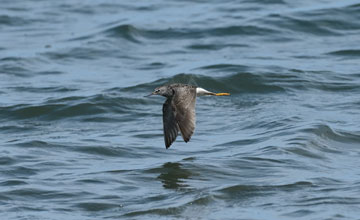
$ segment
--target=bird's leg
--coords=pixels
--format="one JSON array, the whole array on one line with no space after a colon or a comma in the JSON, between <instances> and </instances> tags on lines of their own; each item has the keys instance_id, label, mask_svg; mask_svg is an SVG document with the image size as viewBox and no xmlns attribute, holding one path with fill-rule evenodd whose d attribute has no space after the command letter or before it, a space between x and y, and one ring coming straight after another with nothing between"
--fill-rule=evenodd
<instances>
[{"instance_id":1,"label":"bird's leg","mask_svg":"<svg viewBox=\"0 0 360 220\"><path fill-rule=\"evenodd\" d=\"M231 94L229 93L215 93L216 96L228 96Z\"/></svg>"}]
</instances>

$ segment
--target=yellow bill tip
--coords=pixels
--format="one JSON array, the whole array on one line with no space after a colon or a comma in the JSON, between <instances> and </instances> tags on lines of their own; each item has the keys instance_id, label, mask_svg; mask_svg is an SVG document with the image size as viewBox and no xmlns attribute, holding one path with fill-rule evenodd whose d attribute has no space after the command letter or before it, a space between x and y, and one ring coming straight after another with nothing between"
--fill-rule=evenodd
<instances>
[{"instance_id":1,"label":"yellow bill tip","mask_svg":"<svg viewBox=\"0 0 360 220\"><path fill-rule=\"evenodd\" d=\"M216 93L216 96L230 96L230 93Z\"/></svg>"}]
</instances>

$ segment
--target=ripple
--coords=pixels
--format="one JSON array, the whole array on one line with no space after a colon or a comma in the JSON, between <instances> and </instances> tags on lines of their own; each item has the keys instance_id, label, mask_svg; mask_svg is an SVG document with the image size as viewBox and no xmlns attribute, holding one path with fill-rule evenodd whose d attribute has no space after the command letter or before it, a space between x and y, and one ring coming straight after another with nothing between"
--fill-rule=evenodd
<instances>
[{"instance_id":1,"label":"ripple","mask_svg":"<svg viewBox=\"0 0 360 220\"><path fill-rule=\"evenodd\" d=\"M11 157L5 157L7 156L3 157L5 156L1 157L0 158L0 165L12 165L16 163L16 159L15 159Z\"/></svg>"},{"instance_id":2,"label":"ripple","mask_svg":"<svg viewBox=\"0 0 360 220\"><path fill-rule=\"evenodd\" d=\"M28 141L15 144L17 146L27 148L47 148L51 149L58 148L62 148L63 146L64 145L50 143L48 142L36 140L31 140L33 141Z\"/></svg>"},{"instance_id":3,"label":"ripple","mask_svg":"<svg viewBox=\"0 0 360 220\"><path fill-rule=\"evenodd\" d=\"M165 78L154 81L150 83L142 84L131 87L123 88L122 91L129 91L134 90L151 92L154 88L164 84L177 83L194 84L212 90L227 91L234 94L243 93L260 93L283 92L290 89L303 90L315 89L324 91L335 92L343 91L344 92L351 92L359 90L357 83L351 81L351 76L335 80L331 78L336 77L336 73L330 72L326 73L313 71L308 74L325 75L329 79L321 80L314 78L307 79L300 76L295 75L293 70L289 73L272 73L272 72L263 74L254 72L246 72L247 66L236 65L220 64L218 65L214 65L202 67L201 69L233 73L226 76L218 77L213 77L197 74L188 74L182 73L169 78Z\"/></svg>"},{"instance_id":4,"label":"ripple","mask_svg":"<svg viewBox=\"0 0 360 220\"><path fill-rule=\"evenodd\" d=\"M141 98L133 98L114 96L110 96L102 94L88 97L71 96L57 99L51 99L43 103L34 105L24 104L2 107L0 107L0 115L4 118L10 118L19 120L36 118L40 120L59 120L69 118L81 118L79 119L98 121L104 118L104 122L112 118L112 121L117 120L111 116L111 113L115 113L124 119L126 119L124 113L131 113L132 108L137 105L145 105L150 102ZM51 92L52 88L50 91L45 91L36 89L32 92ZM60 88L64 92L68 92L68 90Z\"/></svg>"},{"instance_id":5,"label":"ripple","mask_svg":"<svg viewBox=\"0 0 360 220\"><path fill-rule=\"evenodd\" d=\"M326 157L322 155L321 156L318 152L314 152L313 149L305 149L306 146L302 147L291 147L286 149L286 151L287 151L294 154L301 156L315 159L319 159L323 160L327 158ZM301 143L300 145L302 145Z\"/></svg>"},{"instance_id":6,"label":"ripple","mask_svg":"<svg viewBox=\"0 0 360 220\"><path fill-rule=\"evenodd\" d=\"M238 73L223 77L212 77L196 74L178 74L172 77L160 79L153 82L152 83L142 84L132 87L124 88L125 91L133 90L142 88L143 92L146 88L148 92L152 91L154 88L164 84L177 83L194 84L209 90L218 91L224 91L229 92L233 94L246 93L258 93L279 92L284 91L284 89L267 81L266 77L261 76L250 73Z\"/></svg>"},{"instance_id":7,"label":"ripple","mask_svg":"<svg viewBox=\"0 0 360 220\"><path fill-rule=\"evenodd\" d=\"M302 209L298 210L284 214L284 216L292 217L296 218L308 216L309 215L314 213L316 212L305 209Z\"/></svg>"},{"instance_id":8,"label":"ripple","mask_svg":"<svg viewBox=\"0 0 360 220\"><path fill-rule=\"evenodd\" d=\"M4 15L0 15L0 24L1 26L5 25L10 26L20 26L27 25L33 22L34 20L29 19L25 19L21 17L15 16Z\"/></svg>"},{"instance_id":9,"label":"ripple","mask_svg":"<svg viewBox=\"0 0 360 220\"><path fill-rule=\"evenodd\" d=\"M23 77L30 77L29 71L31 72L31 71L25 68L20 66L14 66L10 64L0 64L0 74L4 74L12 76Z\"/></svg>"},{"instance_id":10,"label":"ripple","mask_svg":"<svg viewBox=\"0 0 360 220\"><path fill-rule=\"evenodd\" d=\"M293 11L282 13L273 13L263 18L258 19L263 23L272 25L281 29L285 33L289 34L288 31L292 31L292 34L298 33L302 33L310 35L321 36L336 36L343 35L347 31L359 30L360 26L355 20L360 18L359 15L359 8L351 6L340 7L330 7L326 8L320 7L319 8L315 7L312 9L302 10L291 12Z\"/></svg>"},{"instance_id":11,"label":"ripple","mask_svg":"<svg viewBox=\"0 0 360 220\"><path fill-rule=\"evenodd\" d=\"M297 154L303 156L316 159L329 160L329 156L325 156L329 153L339 155L348 153L343 151L343 146L352 147L360 142L360 135L342 131L334 131L330 126L320 124L315 126L311 128L306 128L297 132L301 135L288 139L288 143L296 146L286 148L286 151Z\"/></svg>"},{"instance_id":12,"label":"ripple","mask_svg":"<svg viewBox=\"0 0 360 220\"><path fill-rule=\"evenodd\" d=\"M221 145L215 145L215 147L218 146L222 146L226 147L231 146L245 146L253 144L259 143L265 140L260 138L259 138L256 138L252 139L245 139L232 141L220 144Z\"/></svg>"},{"instance_id":13,"label":"ripple","mask_svg":"<svg viewBox=\"0 0 360 220\"><path fill-rule=\"evenodd\" d=\"M360 199L356 197L351 197L333 196L325 196L323 197L316 197L308 199L302 199L299 201L298 202L304 206L312 206L328 204L333 204L352 205L359 205L360 203Z\"/></svg>"},{"instance_id":14,"label":"ripple","mask_svg":"<svg viewBox=\"0 0 360 220\"><path fill-rule=\"evenodd\" d=\"M349 49L347 50L340 50L327 53L330 55L345 57L359 57L360 55L360 49Z\"/></svg>"},{"instance_id":15,"label":"ripple","mask_svg":"<svg viewBox=\"0 0 360 220\"><path fill-rule=\"evenodd\" d=\"M193 44L186 47L187 49L198 50L219 50L230 47L230 48L243 47L248 47L248 45L244 44L221 44L215 43L213 44Z\"/></svg>"},{"instance_id":16,"label":"ripple","mask_svg":"<svg viewBox=\"0 0 360 220\"><path fill-rule=\"evenodd\" d=\"M21 199L19 198L27 199L31 199L44 200L51 199L66 198L73 197L74 195L70 193L59 192L55 191L47 190L43 190L36 188L24 188L20 189L16 189L5 192L4 195L8 196L11 198Z\"/></svg>"},{"instance_id":17,"label":"ripple","mask_svg":"<svg viewBox=\"0 0 360 220\"><path fill-rule=\"evenodd\" d=\"M70 61L73 59L87 60L91 60L98 59L98 57L104 57L108 55L111 51L103 49L99 49L90 47L77 47L73 48L47 52L40 54L52 60L57 61L62 60L66 61Z\"/></svg>"},{"instance_id":18,"label":"ripple","mask_svg":"<svg viewBox=\"0 0 360 220\"><path fill-rule=\"evenodd\" d=\"M106 146L80 146L73 149L75 150L75 151L83 153L97 155L101 157L101 156L116 157L136 157L137 155L134 156L133 154L135 153L133 150L125 148L114 147Z\"/></svg>"},{"instance_id":19,"label":"ripple","mask_svg":"<svg viewBox=\"0 0 360 220\"><path fill-rule=\"evenodd\" d=\"M250 67L245 65L233 64L212 64L214 65L209 65L201 67L200 67L197 69L212 70L218 72L218 71L232 73L237 72L241 72L248 71Z\"/></svg>"},{"instance_id":20,"label":"ripple","mask_svg":"<svg viewBox=\"0 0 360 220\"><path fill-rule=\"evenodd\" d=\"M332 30L326 26L324 26L320 24L307 19L290 15L289 15L272 14L262 21L264 22L264 23L275 26L283 30L283 32L286 31L291 31L295 32L292 34L298 33L302 33L319 36L336 36L341 35L336 31Z\"/></svg>"},{"instance_id":21,"label":"ripple","mask_svg":"<svg viewBox=\"0 0 360 220\"><path fill-rule=\"evenodd\" d=\"M94 212L103 211L116 208L120 208L121 206L117 204L108 203L102 202L82 202L75 205L79 207L79 208L84 209L86 211Z\"/></svg>"},{"instance_id":22,"label":"ripple","mask_svg":"<svg viewBox=\"0 0 360 220\"><path fill-rule=\"evenodd\" d=\"M36 93L54 93L58 92L62 93L67 92L73 92L78 90L78 89L61 86L47 87L30 87L19 86L15 87L8 87L7 89L15 91L13 92ZM51 74L50 72L49 74Z\"/></svg>"},{"instance_id":23,"label":"ripple","mask_svg":"<svg viewBox=\"0 0 360 220\"><path fill-rule=\"evenodd\" d=\"M314 134L319 137L326 140L331 140L336 141L340 143L359 143L360 141L360 134L347 132L343 131L336 131L329 126L328 125L320 124L321 125L317 125L313 128L304 129L303 132L309 133L310 134Z\"/></svg>"},{"instance_id":24,"label":"ripple","mask_svg":"<svg viewBox=\"0 0 360 220\"><path fill-rule=\"evenodd\" d=\"M224 199L228 200L232 200L236 198L240 198L243 200L245 200L251 197L264 196L268 196L274 193L276 193L280 191L287 192L291 192L304 189L305 188L310 188L315 186L311 182L303 181L299 181L301 182L290 183L292 184L278 185L261 186L251 185L238 185L230 186L217 190L217 193L216 198Z\"/></svg>"},{"instance_id":25,"label":"ripple","mask_svg":"<svg viewBox=\"0 0 360 220\"><path fill-rule=\"evenodd\" d=\"M3 186L13 186L24 185L28 184L27 182L19 180L8 180L6 181L0 182L0 185Z\"/></svg>"},{"instance_id":26,"label":"ripple","mask_svg":"<svg viewBox=\"0 0 360 220\"><path fill-rule=\"evenodd\" d=\"M167 216L171 216L178 215L182 213L184 209L184 207L169 207L171 208L166 208L150 209L142 211L137 211L129 212L123 215L129 217L146 215L148 214L152 215Z\"/></svg>"},{"instance_id":27,"label":"ripple","mask_svg":"<svg viewBox=\"0 0 360 220\"><path fill-rule=\"evenodd\" d=\"M141 43L140 38L156 40L167 39L165 40L178 39L196 39L208 37L240 36L244 35L255 36L261 36L265 34L275 34L276 31L263 27L249 25L239 26L235 26L219 27L203 29L179 28L157 29L158 30L150 29L145 29L137 27L127 24L122 24L109 28L103 32L113 37L120 37L131 42L136 43Z\"/></svg>"},{"instance_id":28,"label":"ripple","mask_svg":"<svg viewBox=\"0 0 360 220\"><path fill-rule=\"evenodd\" d=\"M8 176L15 177L28 177L36 175L41 170L26 167L24 166L12 166L7 169L3 171L2 172Z\"/></svg>"}]
</instances>

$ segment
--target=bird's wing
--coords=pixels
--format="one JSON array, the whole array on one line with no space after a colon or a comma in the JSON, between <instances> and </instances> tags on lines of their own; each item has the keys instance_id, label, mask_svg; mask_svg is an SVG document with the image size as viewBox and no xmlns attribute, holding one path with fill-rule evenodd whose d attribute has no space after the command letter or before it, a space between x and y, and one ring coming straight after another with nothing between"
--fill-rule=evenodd
<instances>
[{"instance_id":1,"label":"bird's wing","mask_svg":"<svg viewBox=\"0 0 360 220\"><path fill-rule=\"evenodd\" d=\"M188 142L194 132L195 128L196 118L195 114L196 94L196 87L179 87L175 89L174 88L175 93L173 98L172 101L172 105L175 110L176 114L175 115L176 119L183 138L185 142Z\"/></svg>"},{"instance_id":2,"label":"bird's wing","mask_svg":"<svg viewBox=\"0 0 360 220\"><path fill-rule=\"evenodd\" d=\"M175 141L178 134L179 129L176 120L175 115L175 111L172 106L171 102L172 102L171 98L168 98L163 105L163 124L164 136L165 144L166 148L169 148L171 144Z\"/></svg>"}]
</instances>

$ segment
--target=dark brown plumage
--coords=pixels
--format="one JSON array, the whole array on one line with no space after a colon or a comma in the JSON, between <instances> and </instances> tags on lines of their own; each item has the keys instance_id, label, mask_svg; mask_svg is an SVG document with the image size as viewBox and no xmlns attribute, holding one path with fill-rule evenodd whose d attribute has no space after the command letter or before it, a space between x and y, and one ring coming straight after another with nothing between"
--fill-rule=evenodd
<instances>
[{"instance_id":1,"label":"dark brown plumage","mask_svg":"<svg viewBox=\"0 0 360 220\"><path fill-rule=\"evenodd\" d=\"M217 96L230 95L229 93L216 93L210 92L204 89L192 85L182 84L171 84L156 88L150 95L161 95L167 98L167 99L163 105L163 121L164 139L166 148L169 148L176 139L179 132L179 130L185 142L188 142L193 134L194 133L196 120L195 111L196 97L206 95L213 95Z\"/></svg>"},{"instance_id":2,"label":"dark brown plumage","mask_svg":"<svg viewBox=\"0 0 360 220\"><path fill-rule=\"evenodd\" d=\"M170 146L175 140L178 134L179 129L185 142L189 141L195 129L196 116L195 115L196 91L196 87L194 86L179 84L173 84L168 86L168 90L169 89L173 91L173 95L168 97L166 101L163 106L163 116L164 136L166 148L169 148Z\"/></svg>"}]
</instances>

